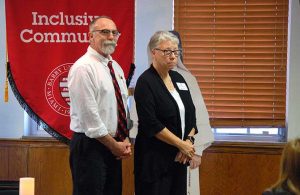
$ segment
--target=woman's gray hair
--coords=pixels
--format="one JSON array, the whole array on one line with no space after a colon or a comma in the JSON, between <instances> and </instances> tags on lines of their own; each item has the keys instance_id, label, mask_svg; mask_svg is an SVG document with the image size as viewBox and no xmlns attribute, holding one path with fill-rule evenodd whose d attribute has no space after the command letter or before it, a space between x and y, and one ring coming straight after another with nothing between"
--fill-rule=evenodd
<instances>
[{"instance_id":1,"label":"woman's gray hair","mask_svg":"<svg viewBox=\"0 0 300 195\"><path fill-rule=\"evenodd\" d=\"M175 44L178 45L179 43L179 41L177 37L173 34L167 31L159 31L155 32L153 36L151 38L148 44L148 46L151 52L154 48L157 48L159 44L163 41L170 41Z\"/></svg>"}]
</instances>

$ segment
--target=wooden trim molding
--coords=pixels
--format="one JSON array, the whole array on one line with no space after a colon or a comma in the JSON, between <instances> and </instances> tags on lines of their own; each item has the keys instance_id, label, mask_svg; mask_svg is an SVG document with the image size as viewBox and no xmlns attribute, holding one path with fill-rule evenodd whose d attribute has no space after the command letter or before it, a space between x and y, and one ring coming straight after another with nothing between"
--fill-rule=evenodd
<instances>
[{"instance_id":1,"label":"wooden trim molding","mask_svg":"<svg viewBox=\"0 0 300 195\"><path fill-rule=\"evenodd\" d=\"M54 138L48 137L50 138L38 137L24 137L26 138L16 139L4 138L0 138L0 146L10 146L33 147L40 147L38 146L47 147L53 147L54 144L56 148L57 147L67 147L69 146L59 141Z\"/></svg>"},{"instance_id":2,"label":"wooden trim molding","mask_svg":"<svg viewBox=\"0 0 300 195\"><path fill-rule=\"evenodd\" d=\"M236 153L245 154L277 154L281 155L282 150L284 147L286 143L280 142L274 143L268 142L270 143L262 142L243 142L215 141L210 147L205 150L206 153L227 153L238 154Z\"/></svg>"}]
</instances>

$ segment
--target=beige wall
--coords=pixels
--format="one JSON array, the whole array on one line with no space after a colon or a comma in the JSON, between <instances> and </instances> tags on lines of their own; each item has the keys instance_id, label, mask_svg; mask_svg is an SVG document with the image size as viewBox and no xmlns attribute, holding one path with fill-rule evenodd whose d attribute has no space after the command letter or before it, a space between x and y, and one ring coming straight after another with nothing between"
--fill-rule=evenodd
<instances>
[{"instance_id":1,"label":"beige wall","mask_svg":"<svg viewBox=\"0 0 300 195\"><path fill-rule=\"evenodd\" d=\"M300 22L300 0L290 0L290 8L289 6L290 11L289 20L289 32L288 55L288 95L287 99L288 105L287 111L288 133L288 139L294 138L296 137L300 137L300 54Z\"/></svg>"}]
</instances>

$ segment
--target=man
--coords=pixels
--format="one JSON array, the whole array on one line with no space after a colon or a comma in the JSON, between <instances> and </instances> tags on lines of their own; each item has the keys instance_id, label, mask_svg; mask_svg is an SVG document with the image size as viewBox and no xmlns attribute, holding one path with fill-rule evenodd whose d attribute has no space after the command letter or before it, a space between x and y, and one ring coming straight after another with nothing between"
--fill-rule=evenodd
<instances>
[{"instance_id":1,"label":"man","mask_svg":"<svg viewBox=\"0 0 300 195\"><path fill-rule=\"evenodd\" d=\"M90 45L84 55L76 61L70 70L68 78L68 83L70 99L70 110L71 122L70 127L74 132L70 145L70 166L72 174L73 184L73 195L122 195L122 172L120 159L131 156L131 152L126 123L126 114L125 110L127 94L127 90L126 83L123 71L116 61L112 60L111 54L115 51L116 44L120 35L115 24L112 19L106 16L101 16L92 21L89 27L89 39Z\"/></svg>"}]
</instances>

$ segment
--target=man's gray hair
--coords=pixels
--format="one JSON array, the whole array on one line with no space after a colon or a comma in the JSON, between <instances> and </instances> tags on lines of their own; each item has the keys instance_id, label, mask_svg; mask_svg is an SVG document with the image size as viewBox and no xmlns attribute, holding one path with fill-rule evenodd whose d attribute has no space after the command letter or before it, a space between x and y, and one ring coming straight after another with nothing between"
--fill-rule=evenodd
<instances>
[{"instance_id":1,"label":"man's gray hair","mask_svg":"<svg viewBox=\"0 0 300 195\"><path fill-rule=\"evenodd\" d=\"M89 26L89 30L90 32L94 30L93 28L94 28L96 21L102 18L106 18L112 20L112 18L108 16L102 15L104 16L99 16L95 18L90 22Z\"/></svg>"}]
</instances>

